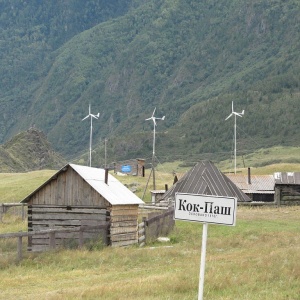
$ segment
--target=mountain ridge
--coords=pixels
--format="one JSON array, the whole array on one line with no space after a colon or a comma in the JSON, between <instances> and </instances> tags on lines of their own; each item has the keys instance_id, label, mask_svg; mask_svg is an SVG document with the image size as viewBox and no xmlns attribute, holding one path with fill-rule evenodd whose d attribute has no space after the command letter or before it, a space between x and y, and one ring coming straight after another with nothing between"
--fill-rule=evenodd
<instances>
[{"instance_id":1,"label":"mountain ridge","mask_svg":"<svg viewBox=\"0 0 300 300\"><path fill-rule=\"evenodd\" d=\"M88 104L92 103L92 112L100 113L99 121L94 122L94 144L98 145L101 138L110 137L111 159L150 155L152 144L152 124L145 122L156 105L158 114L166 115L165 121L158 123L157 150L171 159L178 154L199 154L207 152L230 152L232 145L233 123L224 120L230 112L232 100L237 110L245 109L245 116L238 122L239 140L247 150L276 145L299 145L300 135L297 129L299 110L299 50L299 2L290 0L283 4L277 1L232 2L229 6L226 1L170 1L156 0L152 1L135 1L136 6L121 16L92 27L74 36L51 54L53 58L49 70L37 81L26 110L29 116L20 122L10 123L5 135L34 125L46 132L55 149L68 156L77 154L84 150L88 142L89 124L80 121L87 113Z\"/></svg>"},{"instance_id":2,"label":"mountain ridge","mask_svg":"<svg viewBox=\"0 0 300 300\"><path fill-rule=\"evenodd\" d=\"M45 169L60 169L66 162L64 158L53 150L51 146L43 132L38 130L35 128L31 128L26 131L19 133L3 145L0 145L0 172L24 172Z\"/></svg>"}]
</instances>

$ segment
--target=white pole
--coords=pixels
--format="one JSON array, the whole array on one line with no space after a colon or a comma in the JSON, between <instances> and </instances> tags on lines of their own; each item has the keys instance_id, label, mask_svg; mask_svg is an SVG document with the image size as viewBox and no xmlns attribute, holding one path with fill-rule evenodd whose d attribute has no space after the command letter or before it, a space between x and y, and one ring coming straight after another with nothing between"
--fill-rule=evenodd
<instances>
[{"instance_id":1,"label":"white pole","mask_svg":"<svg viewBox=\"0 0 300 300\"><path fill-rule=\"evenodd\" d=\"M208 230L208 224L204 222L203 227L202 239L201 256L200 268L199 285L199 289L198 300L203 300L204 284L205 267L206 255L207 234Z\"/></svg>"},{"instance_id":2,"label":"white pole","mask_svg":"<svg viewBox=\"0 0 300 300\"><path fill-rule=\"evenodd\" d=\"M93 130L92 123L92 118L98 119L100 114L99 112L97 115L95 115L91 114L91 107L89 104L89 114L84 118L81 120L84 121L86 119L90 117L91 119L90 131L90 135L89 152L89 165L91 168L92 160L91 156L92 154L92 128Z\"/></svg>"},{"instance_id":3,"label":"white pole","mask_svg":"<svg viewBox=\"0 0 300 300\"><path fill-rule=\"evenodd\" d=\"M236 175L236 115L234 115L235 119L234 130L234 141L235 139L234 148L234 172Z\"/></svg>"},{"instance_id":4,"label":"white pole","mask_svg":"<svg viewBox=\"0 0 300 300\"><path fill-rule=\"evenodd\" d=\"M92 118L91 116L91 121L90 136L90 147L89 151L90 149L89 153L90 151L89 156L89 165L91 168L91 159L92 145Z\"/></svg>"},{"instance_id":5,"label":"white pole","mask_svg":"<svg viewBox=\"0 0 300 300\"><path fill-rule=\"evenodd\" d=\"M155 132L156 134L155 130L155 126L156 128L155 122L152 123L154 123L153 138L153 149L152 164L153 180L153 190L156 190L155 173Z\"/></svg>"}]
</instances>

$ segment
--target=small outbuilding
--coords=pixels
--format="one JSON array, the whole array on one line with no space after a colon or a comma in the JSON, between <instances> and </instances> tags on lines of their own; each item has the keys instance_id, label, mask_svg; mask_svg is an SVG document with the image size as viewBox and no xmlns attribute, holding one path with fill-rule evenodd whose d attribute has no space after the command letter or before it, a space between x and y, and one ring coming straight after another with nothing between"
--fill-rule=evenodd
<instances>
[{"instance_id":1,"label":"small outbuilding","mask_svg":"<svg viewBox=\"0 0 300 300\"><path fill-rule=\"evenodd\" d=\"M114 163L114 173L120 173L135 176L145 177L145 159L142 159L138 158L136 159L132 159L120 162Z\"/></svg>"},{"instance_id":2,"label":"small outbuilding","mask_svg":"<svg viewBox=\"0 0 300 300\"><path fill-rule=\"evenodd\" d=\"M275 203L278 205L300 205L300 172L276 172L275 174L274 172L275 184Z\"/></svg>"},{"instance_id":3,"label":"small outbuilding","mask_svg":"<svg viewBox=\"0 0 300 300\"><path fill-rule=\"evenodd\" d=\"M250 170L248 170L248 176L239 174L235 175L231 174L227 176L246 194L251 198L253 204L271 204L280 206L287 205L300 205L300 172L277 172L272 175L250 175Z\"/></svg>"},{"instance_id":4,"label":"small outbuilding","mask_svg":"<svg viewBox=\"0 0 300 300\"><path fill-rule=\"evenodd\" d=\"M169 206L174 201L176 193L188 193L195 194L212 195L219 196L236 197L238 202L249 202L252 200L244 193L227 177L221 172L218 169L211 161L202 161L198 163L189 171L172 186L163 196L162 202Z\"/></svg>"},{"instance_id":5,"label":"small outbuilding","mask_svg":"<svg viewBox=\"0 0 300 300\"><path fill-rule=\"evenodd\" d=\"M28 204L28 231L37 231L49 229L70 228L74 228L84 226L94 226L108 224L107 228L96 234L92 232L87 238L96 238L101 240L104 245L119 246L123 246L138 243L138 237L137 229L138 225L138 206L145 203L106 170L72 164L67 164L37 189L20 202ZM49 245L49 238L47 239L43 236L34 236L29 238L28 245L29 250L36 251L41 251L47 249ZM71 235L58 235L55 242L58 245L71 241L75 237Z\"/></svg>"},{"instance_id":6,"label":"small outbuilding","mask_svg":"<svg viewBox=\"0 0 300 300\"><path fill-rule=\"evenodd\" d=\"M227 177L253 201L251 202L268 203L274 203L275 185L274 175L251 175L250 168L248 168L248 175L240 174L226 174Z\"/></svg>"}]
</instances>

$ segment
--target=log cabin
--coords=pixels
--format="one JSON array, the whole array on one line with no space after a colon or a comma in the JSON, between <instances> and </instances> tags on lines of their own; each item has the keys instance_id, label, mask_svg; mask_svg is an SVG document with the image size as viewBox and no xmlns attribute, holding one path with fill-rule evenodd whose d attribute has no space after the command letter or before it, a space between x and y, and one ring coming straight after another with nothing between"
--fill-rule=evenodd
<instances>
[{"instance_id":1,"label":"log cabin","mask_svg":"<svg viewBox=\"0 0 300 300\"><path fill-rule=\"evenodd\" d=\"M86 240L93 239L100 239L104 245L119 246L124 246L134 244L138 242L138 236L137 232L138 222L138 208L140 204L144 204L144 202L107 171L103 169L89 167L72 164L67 164L42 185L20 202L28 204L28 231L37 231L50 229L71 228L86 226L108 225L106 229L84 233ZM42 235L29 238L28 243L28 251L41 251L46 250L49 246L49 237ZM55 241L56 245L63 245L72 241L77 238L74 233L57 234Z\"/></svg>"}]
</instances>

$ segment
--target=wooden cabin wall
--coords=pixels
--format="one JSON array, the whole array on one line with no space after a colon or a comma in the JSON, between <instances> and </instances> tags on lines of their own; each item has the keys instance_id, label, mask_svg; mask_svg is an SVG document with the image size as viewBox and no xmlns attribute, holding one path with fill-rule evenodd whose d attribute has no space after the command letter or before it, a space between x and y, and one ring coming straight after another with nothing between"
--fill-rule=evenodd
<instances>
[{"instance_id":1,"label":"wooden cabin wall","mask_svg":"<svg viewBox=\"0 0 300 300\"><path fill-rule=\"evenodd\" d=\"M115 247L118 246L125 246L138 243L138 205L117 205L110 208L110 223L111 221L110 230L110 236L111 246Z\"/></svg>"},{"instance_id":2,"label":"wooden cabin wall","mask_svg":"<svg viewBox=\"0 0 300 300\"><path fill-rule=\"evenodd\" d=\"M67 206L31 205L28 208L28 227L29 231L39 231L51 229L60 229L79 228L82 226L92 226L105 225L109 220L109 215L107 212L106 208L100 207ZM108 229L93 229L83 233L83 238L85 242L92 240L97 242L101 241L104 246L108 244ZM28 250L35 251L42 251L49 248L49 235L35 235L29 239ZM58 233L55 240L56 246L63 246L67 247L73 244L77 246L79 242L79 232L71 232L69 233Z\"/></svg>"},{"instance_id":3,"label":"wooden cabin wall","mask_svg":"<svg viewBox=\"0 0 300 300\"><path fill-rule=\"evenodd\" d=\"M80 206L99 206L103 208L107 206L106 200L98 193L77 174L72 168L68 168L68 170L59 174L57 178L54 179L49 182L32 196L28 204L51 205Z\"/></svg>"},{"instance_id":4,"label":"wooden cabin wall","mask_svg":"<svg viewBox=\"0 0 300 300\"><path fill-rule=\"evenodd\" d=\"M278 205L300 205L300 185L277 185L275 189L275 195L277 202L277 203L281 203Z\"/></svg>"},{"instance_id":5,"label":"wooden cabin wall","mask_svg":"<svg viewBox=\"0 0 300 300\"><path fill-rule=\"evenodd\" d=\"M72 228L83 226L91 226L104 225L109 219L107 208L110 204L88 184L72 169L68 167L68 170L59 174L57 178L55 178L49 182L32 196L28 203L28 231L36 231L49 229ZM30 237L28 242L29 246L29 250L36 251L41 251L49 247L49 236L41 236ZM104 245L108 244L108 237L107 230L101 230L101 232L94 232L84 233L84 239L88 239L97 238L102 241ZM78 233L59 233L56 239L56 244L59 245L73 241L78 239Z\"/></svg>"}]
</instances>

